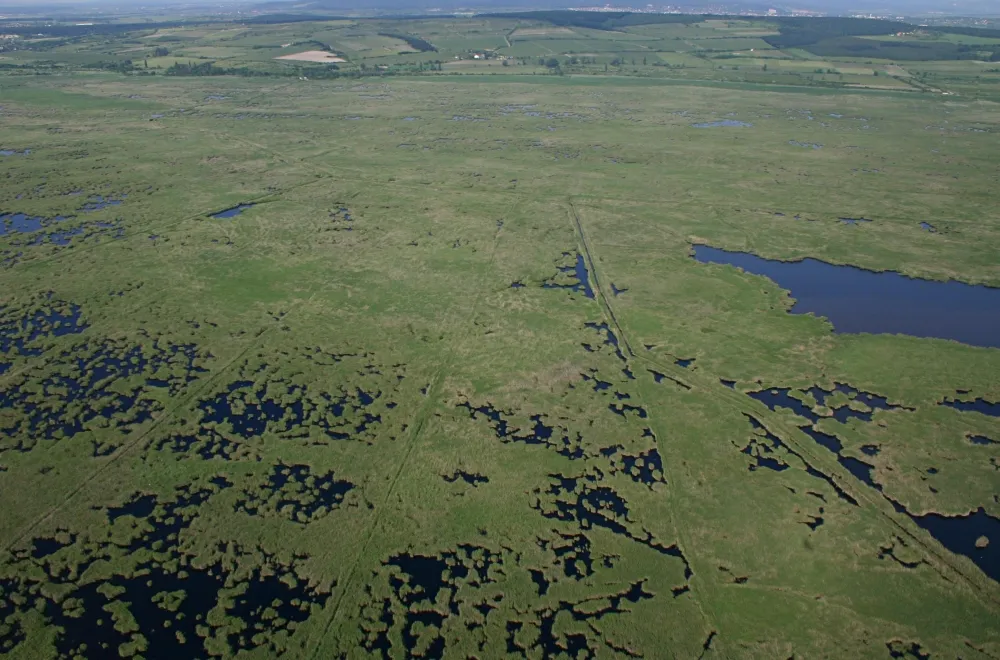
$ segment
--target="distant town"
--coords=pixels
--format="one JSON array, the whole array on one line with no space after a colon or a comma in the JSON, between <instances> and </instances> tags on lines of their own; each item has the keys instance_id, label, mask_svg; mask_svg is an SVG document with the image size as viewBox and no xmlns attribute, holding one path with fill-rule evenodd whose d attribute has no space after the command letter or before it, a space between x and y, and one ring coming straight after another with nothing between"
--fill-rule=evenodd
<instances>
[{"instance_id":1,"label":"distant town","mask_svg":"<svg viewBox=\"0 0 1000 660\"><path fill-rule=\"evenodd\" d=\"M856 12L844 14L807 9L774 7L765 9L738 4L713 4L692 5L657 5L631 6L606 4L599 6L583 6L569 8L576 11L620 13L694 14L737 16L798 16L803 17L848 16L855 18L894 20L904 20L917 14L904 15L897 12L888 13ZM992 28L998 21L987 18L944 14L922 14L918 14L933 24L950 25L961 25Z\"/></svg>"},{"instance_id":2,"label":"distant town","mask_svg":"<svg viewBox=\"0 0 1000 660\"><path fill-rule=\"evenodd\" d=\"M765 10L759 9L749 9L743 6L734 5L716 4L689 6L677 6L671 5L657 6L649 4L641 7L608 5L599 6L584 6L570 8L576 11L627 13L693 14L740 16L787 16L820 17L830 15L826 12L804 9L791 9L769 8ZM861 18L903 20L905 16L894 14L850 14L851 17Z\"/></svg>"}]
</instances>

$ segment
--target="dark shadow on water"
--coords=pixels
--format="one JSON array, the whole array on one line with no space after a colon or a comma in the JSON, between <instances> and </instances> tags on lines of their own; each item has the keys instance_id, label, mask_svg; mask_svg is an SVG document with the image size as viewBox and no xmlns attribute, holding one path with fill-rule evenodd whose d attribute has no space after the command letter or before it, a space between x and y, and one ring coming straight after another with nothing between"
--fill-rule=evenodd
<instances>
[{"instance_id":1,"label":"dark shadow on water","mask_svg":"<svg viewBox=\"0 0 1000 660\"><path fill-rule=\"evenodd\" d=\"M424 651L423 658L443 658L447 642L444 632L445 621L450 617L460 615L459 587L464 584L482 587L495 584L505 572L504 556L488 548L467 544L459 544L454 548L435 555L425 555L406 552L394 555L383 563L392 595L382 601L379 622L385 630L368 632L362 644L365 649L371 652L382 650L382 657L394 657L387 652L393 644L388 633L396 627L408 658L411 650L419 647ZM474 606L485 619L495 607L485 601ZM493 599L497 603L504 599L501 594Z\"/></svg>"},{"instance_id":2,"label":"dark shadow on water","mask_svg":"<svg viewBox=\"0 0 1000 660\"><path fill-rule=\"evenodd\" d=\"M654 485L667 483L664 476L662 459L655 447L635 455L625 454L621 444L601 449L600 453L607 458L612 465L614 472L622 472L631 478L634 482L644 484L652 490Z\"/></svg>"},{"instance_id":3,"label":"dark shadow on water","mask_svg":"<svg viewBox=\"0 0 1000 660\"><path fill-rule=\"evenodd\" d=\"M819 516L810 516L811 520L802 523L809 527L811 531L816 531L819 527L823 525L825 521L823 517ZM821 507L820 506L819 513L823 513L825 508Z\"/></svg>"},{"instance_id":4,"label":"dark shadow on water","mask_svg":"<svg viewBox=\"0 0 1000 660\"><path fill-rule=\"evenodd\" d=\"M470 473L463 470L456 470L452 475L441 475L445 482L454 483L460 480L474 487L477 487L482 484L489 482L489 478L483 475L475 473Z\"/></svg>"},{"instance_id":5,"label":"dark shadow on water","mask_svg":"<svg viewBox=\"0 0 1000 660\"><path fill-rule=\"evenodd\" d=\"M385 398L381 390L369 392L357 387L336 393L321 392L310 399L307 388L279 380L268 383L255 383L247 379L231 382L227 389L201 401L198 406L203 412L201 423L205 425L228 423L234 434L246 439L256 438L268 431L277 434L290 433L306 424L312 414L319 412L319 417L309 420L309 425L324 432L332 440L359 439L383 422L382 415L374 413L371 407ZM274 396L291 402L287 403L276 401Z\"/></svg>"},{"instance_id":6,"label":"dark shadow on water","mask_svg":"<svg viewBox=\"0 0 1000 660\"><path fill-rule=\"evenodd\" d=\"M537 543L541 549L554 553L556 566L561 568L564 576L577 581L581 581L594 574L595 559L592 554L591 543L588 537L583 534L569 534L557 532L557 537L553 539L538 538Z\"/></svg>"},{"instance_id":7,"label":"dark shadow on water","mask_svg":"<svg viewBox=\"0 0 1000 660\"><path fill-rule=\"evenodd\" d=\"M289 465L279 462L273 466L266 480L254 490L245 491L244 496L234 504L234 511L254 516L279 516L296 523L307 524L320 519L345 505L345 497L357 486L349 481L335 478L334 472L317 473L308 465L297 464Z\"/></svg>"},{"instance_id":8,"label":"dark shadow on water","mask_svg":"<svg viewBox=\"0 0 1000 660\"><path fill-rule=\"evenodd\" d=\"M36 560L43 559L54 554L63 548L71 546L77 539L77 534L70 534L67 542L63 542L55 538L36 538L32 540L32 544L31 557Z\"/></svg>"},{"instance_id":9,"label":"dark shadow on water","mask_svg":"<svg viewBox=\"0 0 1000 660\"><path fill-rule=\"evenodd\" d=\"M834 436L827 434L810 427L802 427L802 430L815 440L819 444L828 450L836 454L843 450L843 446L839 439Z\"/></svg>"},{"instance_id":10,"label":"dark shadow on water","mask_svg":"<svg viewBox=\"0 0 1000 660\"><path fill-rule=\"evenodd\" d=\"M925 652L921 644L914 642L909 643L898 640L893 640L885 645L889 652L890 658L897 659L924 660L931 660L931 656L930 652Z\"/></svg>"},{"instance_id":11,"label":"dark shadow on water","mask_svg":"<svg viewBox=\"0 0 1000 660\"><path fill-rule=\"evenodd\" d=\"M901 558L897 555L897 546L901 546L904 550L910 547L910 544L900 536L896 536L886 544L881 546L877 558L881 560L890 560L898 565L908 569L918 568L921 564L926 563L926 559L921 559L914 561Z\"/></svg>"},{"instance_id":12,"label":"dark shadow on water","mask_svg":"<svg viewBox=\"0 0 1000 660\"><path fill-rule=\"evenodd\" d=\"M157 451L169 451L180 456L195 455L204 460L218 459L223 460L250 459L254 457L250 448L237 442L231 441L213 429L203 427L194 435L175 434L152 443L150 449Z\"/></svg>"},{"instance_id":13,"label":"dark shadow on water","mask_svg":"<svg viewBox=\"0 0 1000 660\"><path fill-rule=\"evenodd\" d=\"M623 351L618 337L610 327L607 322L596 323L592 322L586 322L585 327L605 336L604 337L604 345L612 347L619 360L625 365L623 369L623 374L631 380L635 379L634 375L628 365L628 361ZM588 344L584 344L584 348L590 352L597 350Z\"/></svg>"},{"instance_id":14,"label":"dark shadow on water","mask_svg":"<svg viewBox=\"0 0 1000 660\"><path fill-rule=\"evenodd\" d=\"M768 454L774 454L776 449L782 448L789 454L797 457L803 463L808 474L824 481L830 485L841 499L855 506L859 506L857 500L844 490L828 475L816 469L801 455L789 447L773 434L755 417L747 413L743 413L750 422L755 434L748 445L741 450L752 457L756 458L758 462L756 466L751 464L750 468L751 472L758 467L767 467L781 471L789 467L779 458L779 467L769 464L765 459L773 458Z\"/></svg>"},{"instance_id":15,"label":"dark shadow on water","mask_svg":"<svg viewBox=\"0 0 1000 660\"><path fill-rule=\"evenodd\" d=\"M812 313L829 318L837 333L898 333L921 337L949 339L976 346L1000 347L1000 289L954 281L942 282L910 278L891 271L879 273L849 266L837 266L812 259L790 262L765 259L748 253L730 252L702 245L695 245L695 258L702 263L724 264L739 267L747 272L768 277L790 292L796 301L790 312L798 314Z\"/></svg>"},{"instance_id":16,"label":"dark shadow on water","mask_svg":"<svg viewBox=\"0 0 1000 660\"><path fill-rule=\"evenodd\" d=\"M535 569L528 569L531 577L537 588L537 596L544 596L548 591L550 581L546 579L545 575L542 571Z\"/></svg>"},{"instance_id":17,"label":"dark shadow on water","mask_svg":"<svg viewBox=\"0 0 1000 660\"><path fill-rule=\"evenodd\" d=\"M882 486L874 481L872 474L874 466L870 465L852 457L838 455L838 461L855 477L870 487L880 491L882 490Z\"/></svg>"},{"instance_id":18,"label":"dark shadow on water","mask_svg":"<svg viewBox=\"0 0 1000 660\"><path fill-rule=\"evenodd\" d=\"M8 314L8 308L0 306L0 353L6 354L13 351L22 356L40 356L44 350L41 346L30 346L38 340L82 333L90 326L82 320L82 311L79 306L59 300L46 299L38 302L36 306L28 311L13 311Z\"/></svg>"},{"instance_id":19,"label":"dark shadow on water","mask_svg":"<svg viewBox=\"0 0 1000 660\"><path fill-rule=\"evenodd\" d=\"M469 401L458 405L459 408L465 408L472 419L478 419L480 415L486 418L500 441L504 444L519 444L543 446L571 460L582 459L588 456L583 447L583 437L578 433L557 425L545 425L546 416L540 414L530 415L531 427L524 429L512 427L508 419L515 413L493 407L490 403L474 408Z\"/></svg>"},{"instance_id":20,"label":"dark shadow on water","mask_svg":"<svg viewBox=\"0 0 1000 660\"><path fill-rule=\"evenodd\" d=\"M532 492L540 496L532 506L545 518L578 524L581 531L600 528L645 546L661 554L681 559L685 567L684 574L685 580L689 580L693 574L689 563L677 544L666 546L649 531L631 519L628 502L613 487L603 484L603 473L599 470L577 476L568 476L561 474L549 474L551 484L547 490L536 489ZM688 589L687 584L674 591L676 597Z\"/></svg>"},{"instance_id":21,"label":"dark shadow on water","mask_svg":"<svg viewBox=\"0 0 1000 660\"><path fill-rule=\"evenodd\" d=\"M49 358L49 369L41 373L27 372L0 393L0 408L13 413L0 422L0 448L30 451L41 440L55 440L72 436L83 431L88 423L102 417L112 426L128 434L133 426L147 421L164 406L150 395L144 379L160 370L171 370L169 392L175 396L206 370L195 363L205 356L194 344L177 345L156 341L139 345L106 340L102 343L82 343ZM101 445L93 439L95 456L106 455L115 449L115 445ZM8 438L16 439L16 446L9 446ZM136 376L143 376L141 385L136 382Z\"/></svg>"},{"instance_id":22,"label":"dark shadow on water","mask_svg":"<svg viewBox=\"0 0 1000 660\"><path fill-rule=\"evenodd\" d=\"M1000 520L990 516L982 508L966 516L947 517L936 514L918 516L911 514L900 504L884 493L882 485L875 481L873 476L874 466L854 457L842 455L843 445L838 438L807 424L799 427L818 444L836 455L838 462L855 478L884 496L899 513L907 515L951 551L968 556L992 579L1000 581ZM788 389L748 393L753 397L763 401L773 410L777 407L786 407L814 422L820 419L800 401L788 396ZM742 451L757 458L757 466L751 465L751 471L761 466L779 469L762 457L759 438ZM857 396L853 399L880 408L894 408L882 397L852 390ZM855 500L841 490L830 478L807 464L809 473L822 478L836 488L841 497L855 504ZM877 456L880 450L876 445L864 445L860 451L867 456ZM976 541L982 536L986 536L990 543L984 548L976 548ZM977 400L968 404L974 409L990 404ZM748 416L756 429L766 430L755 418ZM776 447L781 442L767 431L767 437ZM928 474L937 474L936 468L929 468ZM866 414L850 411L852 417ZM823 406L823 399L817 396L817 401ZM867 413L866 421L871 421L871 415ZM837 410L850 410L846 406ZM769 453L765 447L763 454Z\"/></svg>"},{"instance_id":23,"label":"dark shadow on water","mask_svg":"<svg viewBox=\"0 0 1000 660\"><path fill-rule=\"evenodd\" d=\"M43 231L52 228L54 224L69 220L72 216L56 216L52 218L34 217L21 213L0 215L0 236L12 234L35 234L27 241L14 240L11 245L22 246L38 246L47 244L61 246L68 246L74 237L99 241L103 237L122 238L126 229L117 222L92 222L57 231ZM9 261L17 262L16 258Z\"/></svg>"},{"instance_id":24,"label":"dark shadow on water","mask_svg":"<svg viewBox=\"0 0 1000 660\"><path fill-rule=\"evenodd\" d=\"M327 601L328 594L316 593L304 581L288 580L289 570L283 567L270 567L266 574L258 568L244 581L229 584L227 568L217 564L205 568L182 564L183 576L178 574L178 567L153 561L141 566L130 576L115 576L106 581L90 583L69 594L81 604L82 615L69 617L60 606L53 603L45 609L53 625L63 630L57 637L56 648L63 657L117 657L119 647L133 641L132 633L120 632L105 608L113 602L125 603L147 645L144 656L150 658L190 658L206 656L204 633L210 632L210 614L220 602L230 601L225 612L245 624L236 632L231 629L224 639L236 650L268 649L271 637L281 637L289 634ZM224 596L221 591L231 586L236 593ZM108 596L119 591L121 596Z\"/></svg>"},{"instance_id":25,"label":"dark shadow on water","mask_svg":"<svg viewBox=\"0 0 1000 660\"><path fill-rule=\"evenodd\" d=\"M669 375L655 370L649 369L648 370L654 378L655 383L661 383L665 380L672 382L686 390L690 390L692 387Z\"/></svg>"},{"instance_id":26,"label":"dark shadow on water","mask_svg":"<svg viewBox=\"0 0 1000 660\"><path fill-rule=\"evenodd\" d=\"M139 518L146 518L152 514L158 504L158 500L156 496L150 494L142 495L136 492L129 501L122 505L117 507L109 507L106 511L107 518L109 523L113 523L119 518L127 515Z\"/></svg>"},{"instance_id":27,"label":"dark shadow on water","mask_svg":"<svg viewBox=\"0 0 1000 660\"><path fill-rule=\"evenodd\" d=\"M117 206L122 204L127 195L122 195L119 197L110 197L106 198L100 195L94 195L77 210L79 212L92 212L113 206Z\"/></svg>"},{"instance_id":28,"label":"dark shadow on water","mask_svg":"<svg viewBox=\"0 0 1000 660\"><path fill-rule=\"evenodd\" d=\"M838 392L844 394L850 402L855 402L854 409L846 403L832 409L832 418L845 425L852 419L859 419L865 422L871 422L875 410L911 410L903 406L888 403L887 397L859 390L843 383L835 383L834 390L825 390L817 386L805 390L805 394L811 395L818 406L829 406L827 399ZM817 414L803 401L790 395L791 388L773 388L754 392L747 392L748 396L761 402L774 412L778 408L786 408L815 424L824 418Z\"/></svg>"},{"instance_id":29,"label":"dark shadow on water","mask_svg":"<svg viewBox=\"0 0 1000 660\"><path fill-rule=\"evenodd\" d=\"M965 412L977 412L987 416L1000 417L1000 403L995 403L987 401L980 397L971 401L961 401L947 398L941 402L941 405L947 406Z\"/></svg>"},{"instance_id":30,"label":"dark shadow on water","mask_svg":"<svg viewBox=\"0 0 1000 660\"><path fill-rule=\"evenodd\" d=\"M542 287L548 289L566 289L575 292L582 292L587 298L594 299L595 295L589 280L589 273L584 258L580 253L575 254L575 262L573 265L561 266L556 267L560 273L567 274L573 273L572 277L576 281L571 283L565 284L557 283L551 280L543 283ZM564 257L573 256L569 253L563 253Z\"/></svg>"},{"instance_id":31,"label":"dark shadow on water","mask_svg":"<svg viewBox=\"0 0 1000 660\"><path fill-rule=\"evenodd\" d=\"M635 406L628 404L620 403L622 404L609 404L608 409L624 418L627 418L627 413L635 413L640 419L644 419L648 417L647 411L640 406Z\"/></svg>"},{"instance_id":32,"label":"dark shadow on water","mask_svg":"<svg viewBox=\"0 0 1000 660\"><path fill-rule=\"evenodd\" d=\"M609 390L612 386L611 382L600 380L595 374L594 376L581 373L581 376L585 382L593 382L593 391L598 392Z\"/></svg>"},{"instance_id":33,"label":"dark shadow on water","mask_svg":"<svg viewBox=\"0 0 1000 660\"><path fill-rule=\"evenodd\" d=\"M14 213L12 214L0 214L0 236L13 232L20 233L31 233L36 232L53 223L63 222L69 218L62 216L56 216L52 218L46 218L33 216L29 216L23 213Z\"/></svg>"},{"instance_id":34,"label":"dark shadow on water","mask_svg":"<svg viewBox=\"0 0 1000 660\"><path fill-rule=\"evenodd\" d=\"M783 442L769 431L750 417L755 433L741 451L754 461L748 465L748 470L752 472L764 468L777 472L785 471L790 467L782 458L778 450L787 448Z\"/></svg>"},{"instance_id":35,"label":"dark shadow on water","mask_svg":"<svg viewBox=\"0 0 1000 660\"><path fill-rule=\"evenodd\" d=\"M47 594L43 583L26 575L17 585L0 578L0 613L6 620L8 596L15 594L46 619L46 635L50 635L55 657L112 658L129 647L141 648L143 658L207 658L228 644L227 655L257 649L265 657L276 657L288 636L324 606L330 595L298 576L296 563L309 556L296 554L285 564L264 553L248 571L234 570L234 563L254 556L231 541L224 558L208 559L186 553L182 535L197 519L203 506L216 494L233 485L220 474L206 480L184 483L165 495L134 493L124 504L105 509L115 534L101 541L57 530L55 539L33 539L30 551L17 557L30 569L46 567L48 556L65 548L86 559L68 574L58 576L59 595ZM123 566L96 579L88 577L87 567L120 556ZM17 627L4 626L0 651L6 651ZM117 625L127 619L129 626Z\"/></svg>"},{"instance_id":36,"label":"dark shadow on water","mask_svg":"<svg viewBox=\"0 0 1000 660\"><path fill-rule=\"evenodd\" d=\"M901 505L890 498L887 498L897 511L908 516L918 525L927 531L944 546L952 552L966 556L971 560L992 580L1000 582L1000 519L991 516L981 507L972 513L961 516L945 516L935 513L919 516L912 514ZM985 547L977 547L977 541L985 536L987 542Z\"/></svg>"},{"instance_id":37,"label":"dark shadow on water","mask_svg":"<svg viewBox=\"0 0 1000 660\"><path fill-rule=\"evenodd\" d=\"M874 466L854 457L842 455L843 445L839 438L804 424L799 427L818 444L834 454L841 465L855 478L884 496L899 513L907 515L951 551L968 556L992 579L1000 581L1000 540L1000 520L990 516L982 509L965 516L946 517L936 514L917 516L910 513L900 504L884 493L882 485L875 481L873 476ZM753 397L763 401L769 408L786 407L814 422L820 419L800 401L788 396L788 389L748 393ZM757 460L757 464L750 466L751 471L760 466L778 470L785 469L770 462L767 454L772 452L757 437L742 450ZM882 397L852 390L856 395L854 399L881 408L894 408ZM856 501L837 486L833 480L807 464L807 471L831 484L842 498L856 505ZM755 429L764 430L773 448L782 444L754 418L747 415ZM867 456L877 456L880 450L876 445L864 445L860 451ZM986 547L976 548L976 540L985 535L989 541ZM979 401L967 402L972 406L994 405ZM928 468L929 475L937 473L936 468ZM852 416L859 416L858 411L850 411ZM823 406L823 399L816 397L818 402ZM867 413L866 422L872 418Z\"/></svg>"}]
</instances>

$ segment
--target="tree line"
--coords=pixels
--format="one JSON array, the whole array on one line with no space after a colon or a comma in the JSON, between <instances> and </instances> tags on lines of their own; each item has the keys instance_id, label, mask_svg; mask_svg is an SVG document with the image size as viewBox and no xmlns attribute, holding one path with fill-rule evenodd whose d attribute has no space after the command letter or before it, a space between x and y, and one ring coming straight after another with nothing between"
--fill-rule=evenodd
<instances>
[{"instance_id":1,"label":"tree line","mask_svg":"<svg viewBox=\"0 0 1000 660\"><path fill-rule=\"evenodd\" d=\"M402 33L390 32L378 32L379 36L394 38L405 42L419 52L437 52L438 50L433 44L421 38L415 36Z\"/></svg>"}]
</instances>

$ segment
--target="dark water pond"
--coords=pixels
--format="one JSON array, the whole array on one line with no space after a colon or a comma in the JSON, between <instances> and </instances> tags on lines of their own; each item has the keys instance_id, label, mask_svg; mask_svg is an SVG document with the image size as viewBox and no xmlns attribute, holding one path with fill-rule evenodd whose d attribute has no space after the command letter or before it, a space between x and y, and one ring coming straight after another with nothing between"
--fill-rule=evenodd
<instances>
[{"instance_id":1,"label":"dark water pond","mask_svg":"<svg viewBox=\"0 0 1000 660\"><path fill-rule=\"evenodd\" d=\"M68 245L73 237L84 233L84 227L76 227L63 231L49 233L47 237L49 242L56 245ZM38 236L32 244L41 244L43 241L43 236Z\"/></svg>"},{"instance_id":2,"label":"dark water pond","mask_svg":"<svg viewBox=\"0 0 1000 660\"><path fill-rule=\"evenodd\" d=\"M750 273L767 276L797 299L790 312L798 314L812 313L829 318L836 333L886 333L955 340L969 345L1000 348L1000 288L970 285L954 281L941 282L911 278L892 272L879 273L849 266L837 266L813 259L791 262L765 259L748 253L731 252L703 245L695 245L695 258L700 262L736 266Z\"/></svg>"},{"instance_id":3,"label":"dark water pond","mask_svg":"<svg viewBox=\"0 0 1000 660\"><path fill-rule=\"evenodd\" d=\"M956 554L962 554L970 559L991 579L1000 582L1000 520L987 514L982 507L967 515L949 517L934 513L918 516L910 513L897 502L890 500L896 510L907 515L918 525L927 531L944 546ZM984 548L976 542L985 537L987 542Z\"/></svg>"},{"instance_id":4,"label":"dark water pond","mask_svg":"<svg viewBox=\"0 0 1000 660\"><path fill-rule=\"evenodd\" d=\"M122 238L125 231L124 227L116 223L104 222L93 222L62 230L52 231L54 223L60 223L73 217L57 216L51 218L35 217L20 213L15 214L0 214L0 236L16 233L23 234L34 234L28 242L14 241L15 245L37 246L47 244L62 246L66 246L72 243L75 236L84 239L94 238L97 242L103 237Z\"/></svg>"},{"instance_id":5,"label":"dark water pond","mask_svg":"<svg viewBox=\"0 0 1000 660\"><path fill-rule=\"evenodd\" d=\"M981 397L971 401L962 401L946 398L940 405L951 407L961 411L970 412L975 412L994 417L1000 417L1000 403L988 402Z\"/></svg>"},{"instance_id":6,"label":"dark water pond","mask_svg":"<svg viewBox=\"0 0 1000 660\"><path fill-rule=\"evenodd\" d=\"M245 210L251 208L255 204L240 204L212 215L211 217L218 219L225 219L234 217L240 214Z\"/></svg>"},{"instance_id":7,"label":"dark water pond","mask_svg":"<svg viewBox=\"0 0 1000 660\"><path fill-rule=\"evenodd\" d=\"M577 253L575 259L575 264L567 266L559 266L558 271L568 274L572 273L577 282L568 284L558 284L550 281L542 284L542 287L548 289L567 289L576 292L582 292L587 298L594 299L596 295L590 284L589 277L589 271L586 266L584 258L581 254ZM563 255L569 256L568 252Z\"/></svg>"},{"instance_id":8,"label":"dark water pond","mask_svg":"<svg viewBox=\"0 0 1000 660\"><path fill-rule=\"evenodd\" d=\"M121 195L120 198L108 197L107 198L101 195L93 195L84 205L78 209L78 212L91 212L100 210L112 206L117 206L122 204L127 195Z\"/></svg>"},{"instance_id":9,"label":"dark water pond","mask_svg":"<svg viewBox=\"0 0 1000 660\"><path fill-rule=\"evenodd\" d=\"M0 215L0 236L5 235L11 232L24 233L29 233L41 230L44 226L50 222L48 219L40 217L34 217L21 213L7 214ZM61 222L67 219L65 216L57 216L50 221L53 222Z\"/></svg>"}]
</instances>

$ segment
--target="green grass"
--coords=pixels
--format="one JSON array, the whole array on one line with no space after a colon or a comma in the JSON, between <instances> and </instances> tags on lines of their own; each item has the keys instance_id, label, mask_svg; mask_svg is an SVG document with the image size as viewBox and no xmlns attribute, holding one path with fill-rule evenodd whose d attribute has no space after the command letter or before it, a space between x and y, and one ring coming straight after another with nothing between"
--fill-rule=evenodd
<instances>
[{"instance_id":1,"label":"green grass","mask_svg":"<svg viewBox=\"0 0 1000 660\"><path fill-rule=\"evenodd\" d=\"M692 44L744 42L757 24L741 21L628 28L629 34L515 41L512 52L571 43L601 55L597 64L551 74L532 52L528 65L454 61L469 44L501 43L513 20L476 18L257 26L240 33L203 28L150 66L202 53L275 71L272 45L313 38L384 64L442 59L445 74L354 78L129 76L78 69L68 54L51 76L0 71L0 148L32 151L0 159L0 212L71 217L44 230L79 229L67 246L10 231L0 237L0 505L0 647L14 656L331 657L503 657L588 648L595 657L882 658L912 647L932 657L990 657L997 649L1000 587L968 558L950 551L890 504L886 496L915 513L999 515L996 445L974 445L970 435L1000 440L998 419L938 405L945 397L1000 399L1000 350L898 335L837 334L826 319L791 313L790 295L768 279L691 258L696 242L783 260L808 258L919 277L1000 286L995 216L996 102L973 97L1000 94L1000 78L972 62L912 62L905 71L952 95L920 91L887 75L815 74L816 68L885 70L886 62L695 57L663 35L693 33ZM783 408L769 410L746 393L784 387L811 408L807 388L837 383L883 396L898 408L872 411L872 421L821 419L817 428L840 439L844 455L869 463L881 494L863 484L802 430L804 419ZM440 52L394 57L382 30L410 32L435 44ZM605 74L605 62L656 37L665 48ZM570 284L577 253L583 257L595 296L544 285ZM97 193L123 203L90 214L78 209ZM750 122L751 128L698 129L692 124L725 119ZM70 55L131 47L80 41ZM209 215L241 203L256 204L231 220ZM895 85L896 90L833 87L840 82ZM757 454L779 461L780 472L757 466ZM594 324L606 324L619 342L619 353ZM41 52L3 54L26 65ZM837 218L864 216L874 222L850 227ZM830 405L864 407L840 393Z\"/></svg>"}]
</instances>

